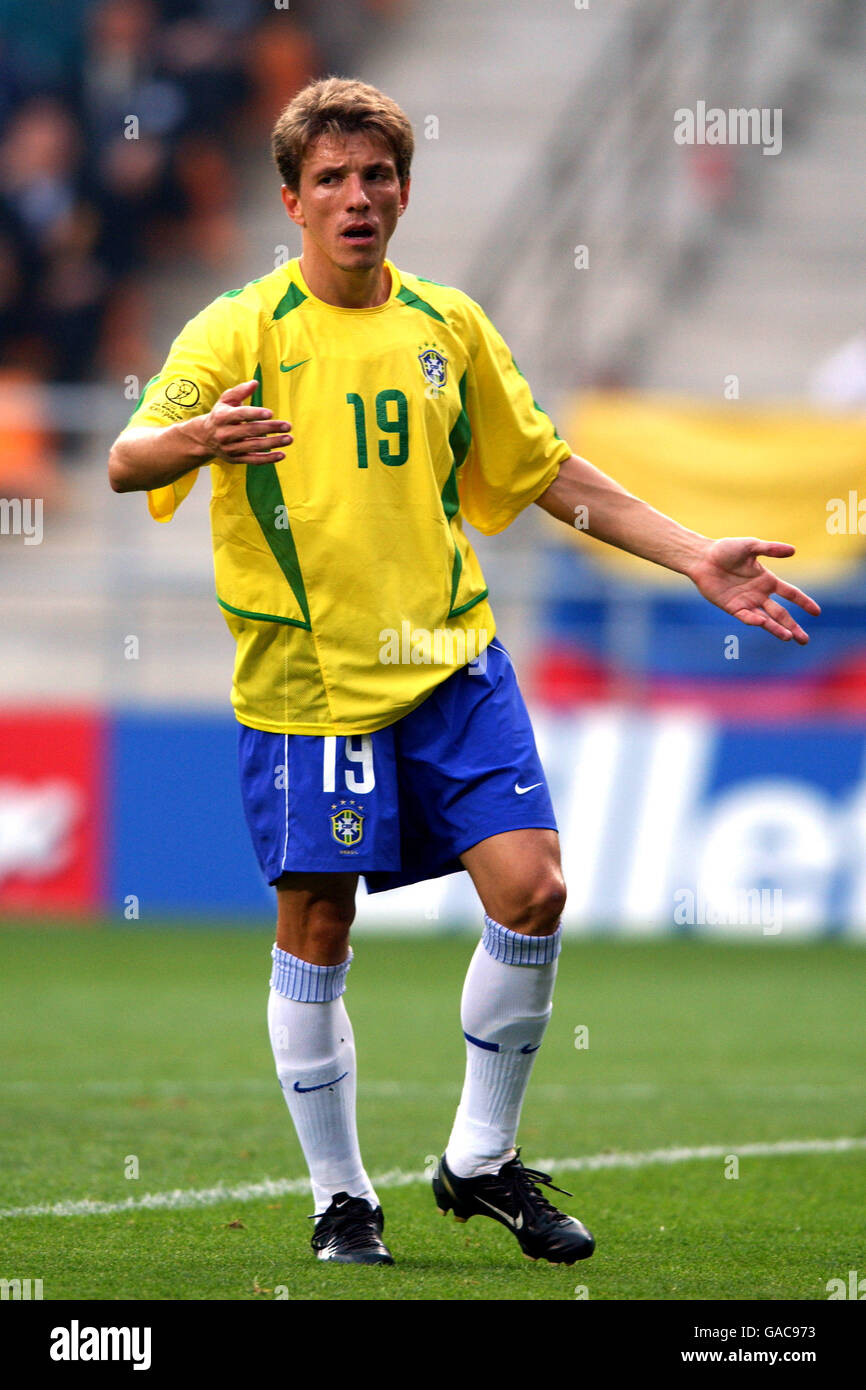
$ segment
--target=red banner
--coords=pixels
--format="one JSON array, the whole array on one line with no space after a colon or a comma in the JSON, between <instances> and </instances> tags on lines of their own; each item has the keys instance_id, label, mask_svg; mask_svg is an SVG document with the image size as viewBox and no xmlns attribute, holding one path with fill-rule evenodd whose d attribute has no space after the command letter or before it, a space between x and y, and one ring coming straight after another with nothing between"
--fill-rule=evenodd
<instances>
[{"instance_id":1,"label":"red banner","mask_svg":"<svg viewBox=\"0 0 866 1390\"><path fill-rule=\"evenodd\" d=\"M0 913L90 914L100 906L104 891L107 830L105 800L105 720L99 715L53 708L36 714L19 711L0 712Z\"/></svg>"}]
</instances>

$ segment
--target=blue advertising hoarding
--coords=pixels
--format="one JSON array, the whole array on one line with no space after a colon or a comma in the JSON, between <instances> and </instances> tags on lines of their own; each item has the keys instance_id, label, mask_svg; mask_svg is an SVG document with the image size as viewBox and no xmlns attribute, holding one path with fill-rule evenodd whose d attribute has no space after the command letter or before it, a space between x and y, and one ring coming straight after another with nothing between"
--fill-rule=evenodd
<instances>
[{"instance_id":1,"label":"blue advertising hoarding","mask_svg":"<svg viewBox=\"0 0 866 1390\"><path fill-rule=\"evenodd\" d=\"M858 722L731 723L685 710L638 714L631 708L600 706L564 716L535 715L535 727L558 815L569 897L564 924L574 934L598 929L633 934L684 930L736 939L782 935L785 940L834 930L866 938L866 727ZM133 893L145 914L260 918L273 912L273 891L264 884L252 850L241 807L236 764L236 725L230 715L124 714L111 721L110 821L113 839L108 897L112 916ZM463 873L359 901L359 924L372 928L425 931L475 924L480 911L467 875Z\"/></svg>"}]
</instances>

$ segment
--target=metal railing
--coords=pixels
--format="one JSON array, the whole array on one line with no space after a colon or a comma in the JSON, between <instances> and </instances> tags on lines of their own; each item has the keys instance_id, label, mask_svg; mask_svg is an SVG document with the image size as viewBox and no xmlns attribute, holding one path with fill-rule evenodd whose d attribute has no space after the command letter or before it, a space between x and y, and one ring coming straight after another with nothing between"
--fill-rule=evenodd
<instances>
[{"instance_id":1,"label":"metal railing","mask_svg":"<svg viewBox=\"0 0 866 1390\"><path fill-rule=\"evenodd\" d=\"M711 250L716 218L684 180L684 163L673 137L675 109L703 98L709 107L778 107L787 96L802 97L802 81L825 37L846 7L845 0L790 0L787 5L761 0L654 0L635 6L623 3L620 27L611 33L596 65L575 86L511 207L507 239L498 225L478 251L467 278L468 288L494 318L508 322L510 336L551 395L606 376L635 381L641 355L665 298L682 292ZM749 171L741 171L740 196L749 196ZM589 265L579 268L575 251L585 246Z\"/></svg>"}]
</instances>

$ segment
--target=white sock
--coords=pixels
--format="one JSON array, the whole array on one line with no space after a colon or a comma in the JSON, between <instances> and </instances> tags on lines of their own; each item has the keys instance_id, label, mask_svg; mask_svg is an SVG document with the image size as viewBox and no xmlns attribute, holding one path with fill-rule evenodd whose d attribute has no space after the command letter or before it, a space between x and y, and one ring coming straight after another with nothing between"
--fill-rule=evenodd
<instances>
[{"instance_id":1,"label":"white sock","mask_svg":"<svg viewBox=\"0 0 866 1390\"><path fill-rule=\"evenodd\" d=\"M373 1208L380 1204L361 1160L355 1116L356 1062L352 1027L341 996L352 955L339 966L316 966L273 947L274 964L268 1008L268 1027L279 1080L309 1168L316 1215L322 1215L337 1192L366 1198Z\"/></svg>"},{"instance_id":2,"label":"white sock","mask_svg":"<svg viewBox=\"0 0 866 1390\"><path fill-rule=\"evenodd\" d=\"M527 936L505 928L485 915L485 930L470 964L462 994L461 1019L467 1043L467 1063L462 1095L446 1152L447 1165L459 1178L497 1173L504 1162L513 1157L522 1104L534 1061L552 1011L552 998L561 943L561 925L550 937Z\"/></svg>"}]
</instances>

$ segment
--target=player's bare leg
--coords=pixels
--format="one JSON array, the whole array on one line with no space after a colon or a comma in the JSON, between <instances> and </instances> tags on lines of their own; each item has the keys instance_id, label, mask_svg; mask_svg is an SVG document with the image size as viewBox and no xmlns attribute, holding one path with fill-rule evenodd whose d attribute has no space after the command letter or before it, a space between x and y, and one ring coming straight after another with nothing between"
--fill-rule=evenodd
<instances>
[{"instance_id":1,"label":"player's bare leg","mask_svg":"<svg viewBox=\"0 0 866 1390\"><path fill-rule=\"evenodd\" d=\"M552 1186L547 1175L522 1167L515 1145L520 1114L533 1063L551 1015L565 893L555 830L526 829L502 833L481 842L461 856L485 907L485 931L469 965L461 1003L461 1019L466 1040L467 1060L463 1091L449 1142L434 1179L434 1193L440 1211L453 1210L458 1220L484 1214L511 1228L526 1255L568 1265L593 1253L594 1239L580 1222L556 1210L540 1193L538 1183Z\"/></svg>"},{"instance_id":2,"label":"player's bare leg","mask_svg":"<svg viewBox=\"0 0 866 1390\"><path fill-rule=\"evenodd\" d=\"M349 952L349 931L354 918L358 875L329 873L311 874L288 873L283 875L277 886L277 923L276 942L280 949L304 960L322 966L338 965L346 960Z\"/></svg>"},{"instance_id":3,"label":"player's bare leg","mask_svg":"<svg viewBox=\"0 0 866 1390\"><path fill-rule=\"evenodd\" d=\"M356 1062L352 1027L342 999L351 958L349 932L354 915L357 874L286 874L277 883L278 921L268 1012L269 1031L279 1080L310 1171L317 1223L312 1243L320 1259L345 1263L394 1263L381 1238L383 1219L378 1199L362 1164L356 1126Z\"/></svg>"},{"instance_id":4,"label":"player's bare leg","mask_svg":"<svg viewBox=\"0 0 866 1390\"><path fill-rule=\"evenodd\" d=\"M566 899L566 891L561 865L558 833L549 829L520 829L499 834L481 841L463 854L461 859L471 877L488 917L512 931L529 935L547 936L557 930Z\"/></svg>"}]
</instances>

